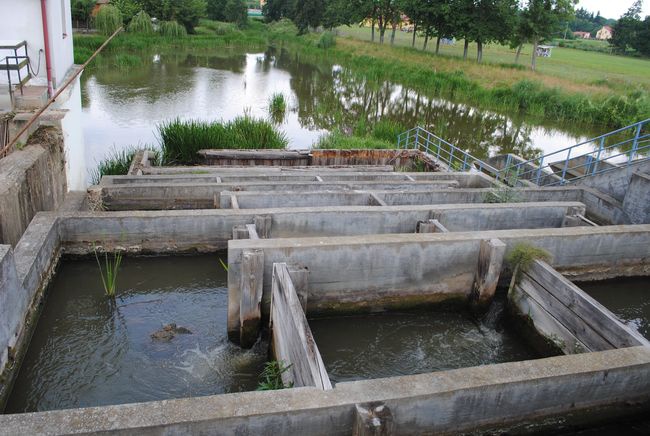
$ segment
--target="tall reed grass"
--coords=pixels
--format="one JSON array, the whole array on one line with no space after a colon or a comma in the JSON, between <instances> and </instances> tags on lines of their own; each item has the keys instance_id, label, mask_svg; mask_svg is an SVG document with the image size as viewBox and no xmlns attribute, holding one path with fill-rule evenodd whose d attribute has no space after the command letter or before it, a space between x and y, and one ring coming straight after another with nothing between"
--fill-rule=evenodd
<instances>
[{"instance_id":1,"label":"tall reed grass","mask_svg":"<svg viewBox=\"0 0 650 436\"><path fill-rule=\"evenodd\" d=\"M104 253L104 262L102 263L96 247L94 247L94 253L99 269L101 279L104 290L107 297L114 300L116 296L117 284L117 279L122 260L122 253L116 253L111 256L107 253Z\"/></svg>"},{"instance_id":2,"label":"tall reed grass","mask_svg":"<svg viewBox=\"0 0 650 436\"><path fill-rule=\"evenodd\" d=\"M152 145L145 145L143 146L133 146L120 150L112 150L107 157L100 161L96 169L91 172L91 181L94 185L99 184L103 176L110 176L127 175L131 164L138 150L148 150L158 152ZM158 163L154 160L153 164Z\"/></svg>"},{"instance_id":3,"label":"tall reed grass","mask_svg":"<svg viewBox=\"0 0 650 436\"><path fill-rule=\"evenodd\" d=\"M279 123L283 122L286 114L287 105L285 97L282 93L275 93L269 98L268 111L271 118L275 123Z\"/></svg>"},{"instance_id":4,"label":"tall reed grass","mask_svg":"<svg viewBox=\"0 0 650 436\"><path fill-rule=\"evenodd\" d=\"M288 143L287 137L268 121L255 118L245 115L228 122L210 122L195 120L185 121L178 119L167 122L158 126L158 135L162 150L162 163L168 165L197 164L200 160L197 152L202 149L284 149Z\"/></svg>"}]
</instances>

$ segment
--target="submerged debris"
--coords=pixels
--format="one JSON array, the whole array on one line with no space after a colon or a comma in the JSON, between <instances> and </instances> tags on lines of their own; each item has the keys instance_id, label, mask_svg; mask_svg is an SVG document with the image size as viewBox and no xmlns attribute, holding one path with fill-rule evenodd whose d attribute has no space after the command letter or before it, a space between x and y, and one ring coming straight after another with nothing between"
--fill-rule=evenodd
<instances>
[{"instance_id":1,"label":"submerged debris","mask_svg":"<svg viewBox=\"0 0 650 436\"><path fill-rule=\"evenodd\" d=\"M170 323L172 324L165 325L162 329L155 332L150 335L153 340L164 341L170 341L178 334L193 334L190 330L184 327L179 327L174 323Z\"/></svg>"}]
</instances>

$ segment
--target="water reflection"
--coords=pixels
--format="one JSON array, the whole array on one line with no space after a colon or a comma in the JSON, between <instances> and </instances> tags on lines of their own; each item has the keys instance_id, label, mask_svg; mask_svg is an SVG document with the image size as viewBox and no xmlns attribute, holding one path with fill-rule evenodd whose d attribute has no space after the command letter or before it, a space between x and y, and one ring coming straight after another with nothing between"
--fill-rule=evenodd
<instances>
[{"instance_id":1,"label":"water reflection","mask_svg":"<svg viewBox=\"0 0 650 436\"><path fill-rule=\"evenodd\" d=\"M84 125L88 166L93 168L112 146L119 148L132 144L156 142L155 127L157 123L174 118L231 119L247 111L256 117L268 117L267 107L269 97L275 92L282 92L289 101L289 110L280 128L288 135L292 149L310 147L324 132L336 129L351 133L363 125L370 126L380 119L393 120L406 126L423 125L444 138L467 149L478 157L510 152L528 156L560 149L597 134L579 126L535 125L518 118L477 109L458 102L448 101L389 82L371 82L356 75L351 71L325 61L313 62L294 52L270 49L262 53L248 53L234 50L220 49L217 53L203 54L184 52L142 53L142 65L127 70L116 68L114 58L105 57L91 70L84 75L83 86Z\"/></svg>"}]
</instances>

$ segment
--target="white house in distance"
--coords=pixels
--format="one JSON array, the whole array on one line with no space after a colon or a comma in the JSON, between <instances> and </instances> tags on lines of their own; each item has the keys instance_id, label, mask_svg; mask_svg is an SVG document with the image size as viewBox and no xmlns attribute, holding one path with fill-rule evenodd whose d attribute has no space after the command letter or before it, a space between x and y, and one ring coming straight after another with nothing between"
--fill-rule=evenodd
<instances>
[{"instance_id":1,"label":"white house in distance","mask_svg":"<svg viewBox=\"0 0 650 436\"><path fill-rule=\"evenodd\" d=\"M0 27L0 112L15 111L16 117L25 120L30 119L30 113L43 106L50 96L54 95L77 70L74 61L70 0L0 0L0 11L2 15L2 23ZM59 119L64 137L68 190L86 190L86 176L84 146L81 122L81 90L79 76L44 114L47 120ZM25 86L19 86L22 80Z\"/></svg>"},{"instance_id":2,"label":"white house in distance","mask_svg":"<svg viewBox=\"0 0 650 436\"><path fill-rule=\"evenodd\" d=\"M604 26L597 32L596 37L596 39L601 40L608 40L612 38L613 36L613 28L610 26Z\"/></svg>"}]
</instances>

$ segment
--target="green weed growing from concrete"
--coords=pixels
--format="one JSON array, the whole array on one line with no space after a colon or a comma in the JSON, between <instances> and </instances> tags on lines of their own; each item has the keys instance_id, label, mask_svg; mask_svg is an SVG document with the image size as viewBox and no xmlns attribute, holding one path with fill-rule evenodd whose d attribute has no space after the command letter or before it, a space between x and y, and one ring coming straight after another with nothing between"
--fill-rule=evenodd
<instances>
[{"instance_id":1,"label":"green weed growing from concrete","mask_svg":"<svg viewBox=\"0 0 650 436\"><path fill-rule=\"evenodd\" d=\"M532 265L535 260L541 260L546 262L550 261L552 257L550 253L545 250L524 242L521 242L516 244L506 257L507 262L513 270L517 269L521 271L525 271Z\"/></svg>"},{"instance_id":2,"label":"green weed growing from concrete","mask_svg":"<svg viewBox=\"0 0 650 436\"><path fill-rule=\"evenodd\" d=\"M286 386L282 380L282 375L290 369L292 365L286 365L281 361L272 361L266 363L257 389L258 391L277 390L294 387L292 385Z\"/></svg>"}]
</instances>

